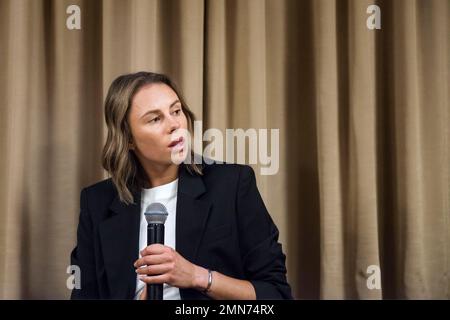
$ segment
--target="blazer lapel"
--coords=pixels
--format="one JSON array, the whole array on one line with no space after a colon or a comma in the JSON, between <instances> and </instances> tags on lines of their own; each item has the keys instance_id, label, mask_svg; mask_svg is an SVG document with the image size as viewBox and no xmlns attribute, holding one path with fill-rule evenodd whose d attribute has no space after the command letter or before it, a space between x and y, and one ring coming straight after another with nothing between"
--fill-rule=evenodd
<instances>
[{"instance_id":1,"label":"blazer lapel","mask_svg":"<svg viewBox=\"0 0 450 320\"><path fill-rule=\"evenodd\" d=\"M195 263L197 255L197 251L207 222L211 207L210 201L198 198L207 191L201 176L189 174L183 164L180 168L177 201L176 232L176 251L189 261Z\"/></svg>"},{"instance_id":2,"label":"blazer lapel","mask_svg":"<svg viewBox=\"0 0 450 320\"><path fill-rule=\"evenodd\" d=\"M134 193L134 204L127 205L120 201L118 195L111 204L110 209L113 213L111 217L101 223L99 227L99 231L103 256L105 264L106 273L111 294L111 299L128 299L133 298L136 285L136 276L135 269L133 265L134 261L138 259L139 249L140 204L140 193Z\"/></svg>"}]
</instances>

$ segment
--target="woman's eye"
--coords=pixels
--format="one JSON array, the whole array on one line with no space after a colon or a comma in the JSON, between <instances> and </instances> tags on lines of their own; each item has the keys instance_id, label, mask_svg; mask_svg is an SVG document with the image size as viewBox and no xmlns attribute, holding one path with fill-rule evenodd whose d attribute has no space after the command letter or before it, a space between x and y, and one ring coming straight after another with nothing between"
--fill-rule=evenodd
<instances>
[{"instance_id":1,"label":"woman's eye","mask_svg":"<svg viewBox=\"0 0 450 320\"><path fill-rule=\"evenodd\" d=\"M173 112L177 115L179 115L181 113L181 109L178 109Z\"/></svg>"},{"instance_id":2,"label":"woman's eye","mask_svg":"<svg viewBox=\"0 0 450 320\"><path fill-rule=\"evenodd\" d=\"M159 121L160 121L160 117L156 117L152 119L148 122L152 123L155 123Z\"/></svg>"}]
</instances>

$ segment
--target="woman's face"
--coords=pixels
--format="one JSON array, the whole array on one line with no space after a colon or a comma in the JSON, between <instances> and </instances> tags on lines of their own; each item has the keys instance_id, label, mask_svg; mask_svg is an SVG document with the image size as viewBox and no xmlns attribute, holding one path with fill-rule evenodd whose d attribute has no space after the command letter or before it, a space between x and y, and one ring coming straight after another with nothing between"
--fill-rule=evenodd
<instances>
[{"instance_id":1,"label":"woman's face","mask_svg":"<svg viewBox=\"0 0 450 320\"><path fill-rule=\"evenodd\" d=\"M186 155L185 140L180 141L181 129L187 130L187 119L183 111L177 95L167 84L152 84L142 87L134 96L128 119L133 139L133 143L131 148L135 153L144 168L148 168L148 166L173 164L172 157L172 152L175 157L181 158Z\"/></svg>"}]
</instances>

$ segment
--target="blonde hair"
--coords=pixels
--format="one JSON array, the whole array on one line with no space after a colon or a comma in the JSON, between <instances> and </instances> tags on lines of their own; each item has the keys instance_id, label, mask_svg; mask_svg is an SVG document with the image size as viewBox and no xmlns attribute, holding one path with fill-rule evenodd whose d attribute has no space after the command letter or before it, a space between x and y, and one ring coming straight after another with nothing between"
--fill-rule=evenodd
<instances>
[{"instance_id":1,"label":"blonde hair","mask_svg":"<svg viewBox=\"0 0 450 320\"><path fill-rule=\"evenodd\" d=\"M133 193L138 191L147 184L146 175L139 161L134 153L129 147L132 137L128 117L131 107L134 95L143 87L149 84L158 83L162 83L168 85L177 95L181 103L183 112L186 116L188 121L188 128L191 134L194 126L195 116L189 108L181 94L172 81L166 75L149 72L139 72L130 74L121 75L113 81L108 91L104 107L106 126L107 124L107 138L103 149L101 158L103 167L109 174L118 192L119 197L122 202L129 204L134 202ZM191 174L202 174L201 166L194 164L183 164Z\"/></svg>"}]
</instances>

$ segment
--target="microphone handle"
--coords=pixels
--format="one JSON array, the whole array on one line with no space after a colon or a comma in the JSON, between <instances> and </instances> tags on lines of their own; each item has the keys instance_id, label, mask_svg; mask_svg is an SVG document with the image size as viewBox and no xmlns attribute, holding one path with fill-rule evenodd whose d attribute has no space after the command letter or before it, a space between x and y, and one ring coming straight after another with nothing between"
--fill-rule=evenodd
<instances>
[{"instance_id":1,"label":"microphone handle","mask_svg":"<svg viewBox=\"0 0 450 320\"><path fill-rule=\"evenodd\" d=\"M156 244L154 243L164 244L164 224L159 224L153 223L155 224L148 224L147 229L147 245ZM163 300L163 284L147 284L147 300Z\"/></svg>"}]
</instances>

